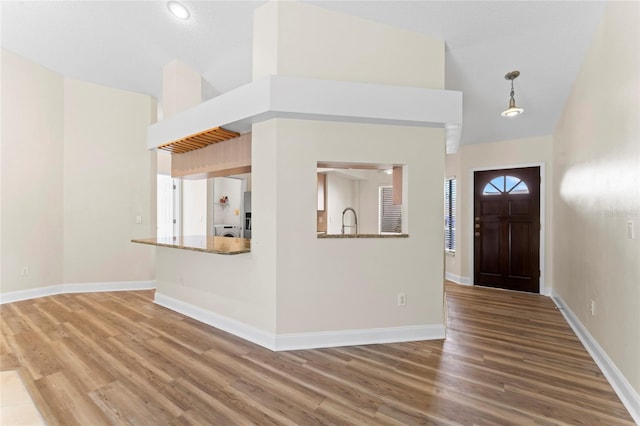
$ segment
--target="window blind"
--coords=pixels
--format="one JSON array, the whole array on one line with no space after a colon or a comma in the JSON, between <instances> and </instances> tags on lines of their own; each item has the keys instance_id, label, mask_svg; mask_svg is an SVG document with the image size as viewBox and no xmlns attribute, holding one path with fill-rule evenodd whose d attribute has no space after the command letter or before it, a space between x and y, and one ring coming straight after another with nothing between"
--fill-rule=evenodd
<instances>
[{"instance_id":1,"label":"window blind","mask_svg":"<svg viewBox=\"0 0 640 426\"><path fill-rule=\"evenodd\" d=\"M393 205L393 190L392 186L381 186L380 188L379 225L379 232L394 232L398 233L402 232L401 219L401 205Z\"/></svg>"},{"instance_id":2,"label":"window blind","mask_svg":"<svg viewBox=\"0 0 640 426\"><path fill-rule=\"evenodd\" d=\"M445 250L448 252L455 252L455 240L456 218L456 178L447 178L444 183L445 201L444 211L445 237Z\"/></svg>"}]
</instances>

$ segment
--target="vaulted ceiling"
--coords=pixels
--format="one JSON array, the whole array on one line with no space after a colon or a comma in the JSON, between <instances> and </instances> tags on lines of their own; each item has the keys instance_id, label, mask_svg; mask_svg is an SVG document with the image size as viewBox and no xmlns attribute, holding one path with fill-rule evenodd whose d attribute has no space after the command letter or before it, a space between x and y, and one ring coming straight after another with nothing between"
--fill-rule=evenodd
<instances>
[{"instance_id":1,"label":"vaulted ceiling","mask_svg":"<svg viewBox=\"0 0 640 426\"><path fill-rule=\"evenodd\" d=\"M446 88L464 92L463 123L461 141L462 145L552 134L604 9L604 1L414 1L308 1L316 6L406 29L444 40L446 44ZM202 74L205 85L205 100L251 81L252 36L252 17L254 9L265 1L182 1L191 10L191 20L180 21L168 13L166 1L0 1L2 46L65 76L147 94L160 98L162 67L176 57ZM515 83L517 104L525 108L525 113L514 119L501 118L500 113L508 104L509 84L504 78L505 73L517 69L522 73Z\"/></svg>"}]
</instances>

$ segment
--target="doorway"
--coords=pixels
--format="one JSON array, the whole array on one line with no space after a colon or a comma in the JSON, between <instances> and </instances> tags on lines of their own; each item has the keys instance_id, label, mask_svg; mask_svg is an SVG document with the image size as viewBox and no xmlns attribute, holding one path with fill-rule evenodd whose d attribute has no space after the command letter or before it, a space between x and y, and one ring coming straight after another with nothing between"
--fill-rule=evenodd
<instances>
[{"instance_id":1,"label":"doorway","mask_svg":"<svg viewBox=\"0 0 640 426\"><path fill-rule=\"evenodd\" d=\"M166 174L157 174L157 238L162 239L170 238L174 236L180 235L178 219L180 218L179 211L176 207L180 205L180 181Z\"/></svg>"},{"instance_id":2,"label":"doorway","mask_svg":"<svg viewBox=\"0 0 640 426\"><path fill-rule=\"evenodd\" d=\"M540 167L524 167L507 169L474 172L474 284L484 286L536 293L540 293Z\"/></svg>"}]
</instances>

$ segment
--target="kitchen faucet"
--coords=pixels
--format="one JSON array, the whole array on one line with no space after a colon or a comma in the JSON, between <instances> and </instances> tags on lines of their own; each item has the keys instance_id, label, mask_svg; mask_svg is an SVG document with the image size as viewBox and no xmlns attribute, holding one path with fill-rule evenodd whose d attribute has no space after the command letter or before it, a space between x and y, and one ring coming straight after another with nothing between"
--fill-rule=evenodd
<instances>
[{"instance_id":1,"label":"kitchen faucet","mask_svg":"<svg viewBox=\"0 0 640 426\"><path fill-rule=\"evenodd\" d=\"M341 233L344 234L345 232L345 227L355 227L355 234L358 234L358 228L357 215L355 210L351 207L348 207L343 210L342 215L342 222ZM345 225L345 213L349 211L353 212L355 223L355 225Z\"/></svg>"}]
</instances>

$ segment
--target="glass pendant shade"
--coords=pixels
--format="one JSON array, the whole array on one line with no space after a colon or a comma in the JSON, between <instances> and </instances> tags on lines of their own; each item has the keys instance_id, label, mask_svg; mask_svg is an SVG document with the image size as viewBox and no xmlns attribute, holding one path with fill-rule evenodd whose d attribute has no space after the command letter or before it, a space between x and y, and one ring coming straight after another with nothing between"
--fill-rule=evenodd
<instances>
[{"instance_id":1,"label":"glass pendant shade","mask_svg":"<svg viewBox=\"0 0 640 426\"><path fill-rule=\"evenodd\" d=\"M501 116L506 117L514 117L524 112L524 109L516 106L514 98L512 96L509 103L509 107L501 113Z\"/></svg>"}]
</instances>

